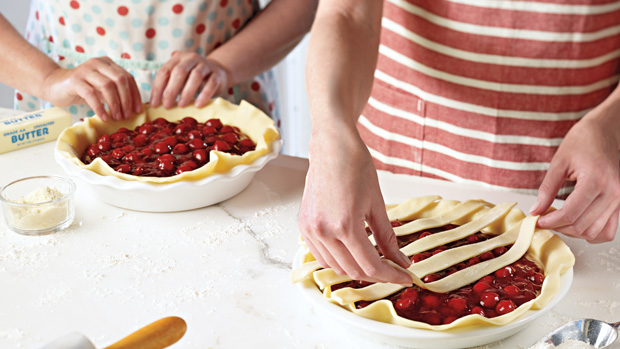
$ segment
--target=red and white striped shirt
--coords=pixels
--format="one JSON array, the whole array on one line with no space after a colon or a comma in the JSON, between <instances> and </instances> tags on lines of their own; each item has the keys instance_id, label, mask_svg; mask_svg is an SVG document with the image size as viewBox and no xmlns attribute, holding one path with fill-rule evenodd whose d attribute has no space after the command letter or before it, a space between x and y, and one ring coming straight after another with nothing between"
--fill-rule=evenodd
<instances>
[{"instance_id":1,"label":"red and white striped shirt","mask_svg":"<svg viewBox=\"0 0 620 349\"><path fill-rule=\"evenodd\" d=\"M358 122L358 128L379 169L527 193L535 194L554 154L566 133L582 116L605 99L617 85L620 53L620 1L605 0L385 0L378 63L371 97ZM565 195L573 188L568 185L559 194Z\"/></svg>"}]
</instances>

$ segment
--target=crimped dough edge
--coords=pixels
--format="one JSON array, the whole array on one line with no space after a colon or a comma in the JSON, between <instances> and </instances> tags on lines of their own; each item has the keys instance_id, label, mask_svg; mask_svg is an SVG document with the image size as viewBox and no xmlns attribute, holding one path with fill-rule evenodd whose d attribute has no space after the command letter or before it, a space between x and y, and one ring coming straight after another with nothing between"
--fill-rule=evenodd
<instances>
[{"instance_id":1,"label":"crimped dough edge","mask_svg":"<svg viewBox=\"0 0 620 349\"><path fill-rule=\"evenodd\" d=\"M184 107L175 107L167 110L162 106L154 108L147 104L143 105L144 111L128 120L112 120L104 121L96 115L66 129L60 134L56 146L58 153L62 156L69 159L79 167L96 173L103 176L112 176L128 181L134 181L155 184L167 184L182 181L197 181L213 174L226 173L237 165L250 164L259 157L270 152L273 141L280 140L280 133L273 120L260 110L244 100L239 106L220 98L212 100L207 106L198 109L192 105ZM168 177L142 177L117 172L99 158L87 165L79 159L89 145L95 143L102 134L111 134L124 127L130 130L148 121L152 121L160 117L172 122L177 122L188 115L202 123L212 118L219 118L223 124L237 127L256 143L256 149L240 156L214 150L210 150L210 162L195 170Z\"/></svg>"},{"instance_id":2,"label":"crimped dough edge","mask_svg":"<svg viewBox=\"0 0 620 349\"><path fill-rule=\"evenodd\" d=\"M545 280L542 286L541 293L534 299L521 305L512 312L492 318L487 318L477 314L473 314L462 317L447 325L430 325L426 323L407 319L398 315L391 302L385 299L379 300L361 309L356 309L354 303L343 305L331 298L331 287L328 287L322 292L326 300L365 318L392 324L413 328L437 331L443 331L455 329L474 329L491 326L499 326L509 324L530 310L539 310L549 303L558 292L561 285L561 275L574 265L575 258L569 247L554 233L548 230L536 229L526 255L542 265L545 275ZM486 228L482 232L494 234L501 234L509 228L523 220L526 216L520 209L513 207L503 218ZM432 216L461 202L451 200L443 200L437 196L439 200L432 203L409 218L418 219ZM454 224L461 225L470 221L483 214L494 206L490 203L480 200L484 204L483 208L461 219L454 221ZM314 257L307 248L301 264L314 261ZM413 206L420 200L428 197L410 199L404 204ZM307 277L318 288L312 274ZM388 210L400 205L387 205Z\"/></svg>"}]
</instances>

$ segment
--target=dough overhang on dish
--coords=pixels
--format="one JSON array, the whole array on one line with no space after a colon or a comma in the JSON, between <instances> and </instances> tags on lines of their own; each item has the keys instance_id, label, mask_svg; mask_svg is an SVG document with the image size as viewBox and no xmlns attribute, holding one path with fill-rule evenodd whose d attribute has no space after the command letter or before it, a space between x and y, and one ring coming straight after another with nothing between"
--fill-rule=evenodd
<instances>
[{"instance_id":1,"label":"dough overhang on dish","mask_svg":"<svg viewBox=\"0 0 620 349\"><path fill-rule=\"evenodd\" d=\"M68 158L78 166L105 176L113 176L129 181L136 181L155 184L163 184L181 181L191 181L203 178L211 174L227 172L235 166L252 163L257 158L270 152L272 143L280 139L280 134L272 119L267 116L259 109L244 101L238 106L220 98L217 98L201 109L191 106L166 109L162 107L152 108L148 104L144 105L144 112L126 120L112 120L104 121L95 116L64 130L59 137L56 147L60 155ZM137 126L160 117L172 122L176 122L187 116L191 116L199 122L204 122L213 118L219 118L224 124L237 127L256 143L256 149L239 156L213 150L210 154L210 162L194 171L185 172L171 177L143 177L120 173L114 170L99 158L87 165L80 161L81 156L89 145L95 143L100 136L112 133L123 127L132 130Z\"/></svg>"},{"instance_id":2,"label":"dough overhang on dish","mask_svg":"<svg viewBox=\"0 0 620 349\"><path fill-rule=\"evenodd\" d=\"M326 299L362 316L380 321L416 328L442 330L468 326L504 325L511 322L527 311L543 308L554 296L560 288L560 276L574 264L574 255L559 237L550 231L536 228L537 217L528 217L512 203L494 205L481 200L471 200L463 202L444 200L438 196L428 196L411 199L399 205L386 206L390 221L406 223L393 227L396 234L400 238L443 227L449 227L444 231L439 231L406 244L400 250L410 257L450 244L454 244L476 234L484 234L486 240L452 247L412 264L407 271L412 277L414 284L421 289L438 293L457 292L486 276L519 261L524 255L539 264L544 272L544 281L537 296L505 314L489 318L477 314L463 315L447 324L436 325L408 319L399 315L389 298L402 291L404 286L386 283L367 284L362 287L342 287L342 283L354 281L346 275L339 275L331 268L323 269L306 248L303 264L291 273L291 281L296 282L311 279L323 293ZM487 260L482 260L459 270L452 270L450 274L437 280L423 281L425 276L443 271L499 248L506 250L502 254ZM403 269L390 261L383 260L395 268ZM371 234L368 240L376 245ZM360 302L366 302L364 307L359 306ZM331 289L339 284L337 291Z\"/></svg>"}]
</instances>

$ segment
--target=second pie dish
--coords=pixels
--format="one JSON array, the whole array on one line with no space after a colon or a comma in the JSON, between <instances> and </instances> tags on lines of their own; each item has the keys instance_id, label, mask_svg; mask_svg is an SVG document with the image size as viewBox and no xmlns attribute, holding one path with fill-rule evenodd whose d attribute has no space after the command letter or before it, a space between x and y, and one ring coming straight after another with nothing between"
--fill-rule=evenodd
<instances>
[{"instance_id":1,"label":"second pie dish","mask_svg":"<svg viewBox=\"0 0 620 349\"><path fill-rule=\"evenodd\" d=\"M465 346L457 340L471 338L467 345L479 345L511 335L557 303L568 290L572 277L573 254L560 238L550 231L536 229L536 217L526 217L512 202L495 205L479 200L459 201L444 200L437 196L410 199L402 204L388 207L388 215L393 224L402 251L412 259L413 264L408 270L414 280L414 286L409 288L392 284L360 282L320 267L303 243L291 277L313 302L338 317L340 321L366 334L374 333L389 343L425 348L433 340L443 339L443 347ZM409 343L400 341L408 337L419 339ZM379 321L374 328L368 321ZM322 293L322 303L315 296Z\"/></svg>"},{"instance_id":2,"label":"second pie dish","mask_svg":"<svg viewBox=\"0 0 620 349\"><path fill-rule=\"evenodd\" d=\"M251 181L257 171L278 155L281 145L280 133L270 118L247 102L236 105L217 98L204 108L187 107L170 109L145 107L145 112L129 120L103 122L97 117L90 118L67 129L60 135L55 151L56 160L66 172L87 182L90 188L99 199L113 205L134 210L158 212L180 211L207 206L228 199L243 190ZM124 150L119 148L119 154L111 153L111 157L124 158L135 153L152 159L160 165L165 165L161 158L187 157L191 161L193 142L200 140L205 142L193 153L202 152L195 160L206 155L207 160L188 170L172 172L165 176L152 175L150 171L143 175L136 175L136 171L126 173L116 164L102 157L93 158L88 164L83 159L93 145L107 151L109 139L125 135L121 133L135 135L144 133L152 144L146 150ZM226 145L221 139L214 144L207 144L207 134L202 135L200 131L193 131L197 138L182 129L184 121L190 118L200 126L210 124L210 120L221 122L220 128L227 127L252 140L252 148L238 155L219 150L219 143ZM176 123L167 125L166 135L154 140L157 130L142 130L143 126L157 125L158 121ZM157 147L175 137L179 139L179 145L188 148L180 155L175 153L175 148L169 144L161 153Z\"/></svg>"}]
</instances>

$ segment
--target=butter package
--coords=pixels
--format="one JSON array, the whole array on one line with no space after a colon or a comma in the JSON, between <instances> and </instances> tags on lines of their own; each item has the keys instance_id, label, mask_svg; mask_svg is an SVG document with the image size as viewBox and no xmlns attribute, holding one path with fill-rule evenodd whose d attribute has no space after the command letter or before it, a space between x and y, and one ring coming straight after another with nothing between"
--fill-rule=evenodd
<instances>
[{"instance_id":1,"label":"butter package","mask_svg":"<svg viewBox=\"0 0 620 349\"><path fill-rule=\"evenodd\" d=\"M0 154L51 141L55 141L60 133L72 124L71 114L61 108L55 107L51 108L32 112L0 120Z\"/></svg>"}]
</instances>

